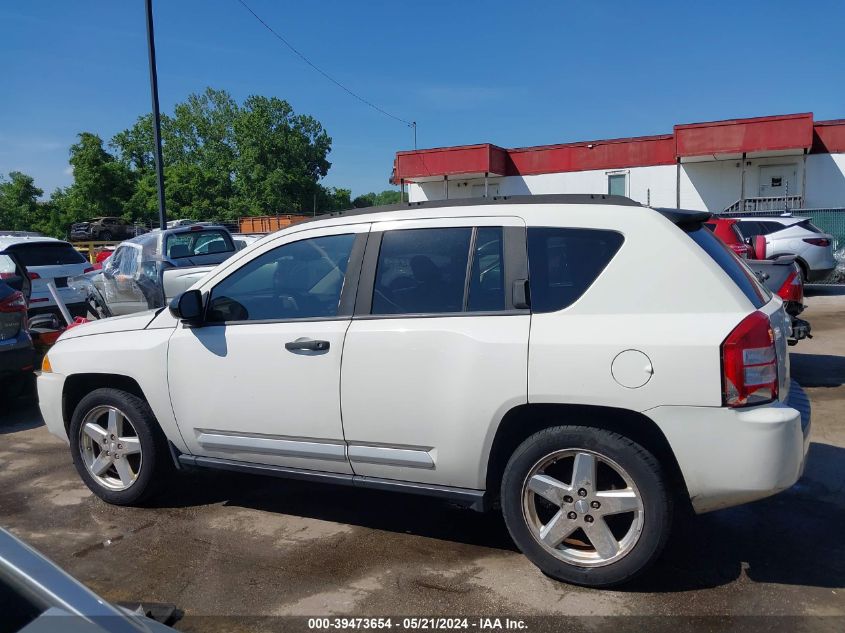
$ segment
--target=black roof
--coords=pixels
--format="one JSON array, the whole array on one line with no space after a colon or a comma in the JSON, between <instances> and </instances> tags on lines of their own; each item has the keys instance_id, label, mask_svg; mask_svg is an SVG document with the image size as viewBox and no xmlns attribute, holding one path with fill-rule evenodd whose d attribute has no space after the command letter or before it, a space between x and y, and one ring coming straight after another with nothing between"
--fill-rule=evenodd
<instances>
[{"instance_id":1,"label":"black roof","mask_svg":"<svg viewBox=\"0 0 845 633\"><path fill-rule=\"evenodd\" d=\"M543 194L536 195L496 196L485 198L466 198L400 203L380 206L359 208L331 212L314 217L313 220L387 212L416 209L473 206L504 204L589 204L644 207L644 205L624 196L601 194ZM704 211L662 208L653 209L660 213L679 226L691 228L704 222L711 217L712 213Z\"/></svg>"},{"instance_id":2,"label":"black roof","mask_svg":"<svg viewBox=\"0 0 845 633\"><path fill-rule=\"evenodd\" d=\"M358 208L330 212L313 217L314 220L327 219L333 217L338 217L416 209L490 205L497 204L593 204L628 206L644 206L628 197L623 196L600 194L543 194L535 195L495 196L486 198L481 197L411 202L405 202L388 205Z\"/></svg>"}]
</instances>

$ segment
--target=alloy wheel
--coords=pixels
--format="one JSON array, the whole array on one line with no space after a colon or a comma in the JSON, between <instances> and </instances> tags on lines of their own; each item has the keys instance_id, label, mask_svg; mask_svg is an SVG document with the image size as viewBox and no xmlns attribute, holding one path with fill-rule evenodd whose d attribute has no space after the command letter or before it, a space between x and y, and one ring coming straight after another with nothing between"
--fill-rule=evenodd
<instances>
[{"instance_id":1,"label":"alloy wheel","mask_svg":"<svg viewBox=\"0 0 845 633\"><path fill-rule=\"evenodd\" d=\"M114 407L105 405L95 407L88 412L80 425L79 436L79 447L83 463L91 476L102 486L108 489L118 491L126 490L135 483L140 472L143 458L140 439L130 419L120 410Z\"/></svg>"},{"instance_id":2,"label":"alloy wheel","mask_svg":"<svg viewBox=\"0 0 845 633\"><path fill-rule=\"evenodd\" d=\"M644 508L641 496L630 475L617 463L605 456L584 449L564 449L548 455L536 463L529 471L523 483L522 498L523 517L533 537L544 549L563 562L579 566L597 567L614 563L630 552L638 541L643 529Z\"/></svg>"}]
</instances>

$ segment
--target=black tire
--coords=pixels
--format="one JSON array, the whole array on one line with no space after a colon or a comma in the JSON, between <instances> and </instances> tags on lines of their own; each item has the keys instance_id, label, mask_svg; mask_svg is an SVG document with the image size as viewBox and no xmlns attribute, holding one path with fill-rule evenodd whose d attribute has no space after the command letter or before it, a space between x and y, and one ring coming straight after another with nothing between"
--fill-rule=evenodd
<instances>
[{"instance_id":1,"label":"black tire","mask_svg":"<svg viewBox=\"0 0 845 633\"><path fill-rule=\"evenodd\" d=\"M501 487L501 505L506 524L513 539L521 551L548 576L569 583L593 587L605 587L626 583L647 569L659 556L669 538L672 514L672 496L667 488L665 476L656 458L646 449L624 436L605 430L579 426L559 426L543 430L529 437L513 453L505 469ZM627 552L617 560L611 560L602 566L582 565L563 560L546 549L535 536L524 511L523 492L532 469L546 458L558 452L571 449L582 450L613 461L625 471L636 487L642 504L642 528L637 539ZM576 514L576 521L603 521L603 519ZM566 512L565 504L579 501L576 495L574 502L563 502L560 507ZM550 505L552 513L558 508Z\"/></svg>"},{"instance_id":2,"label":"black tire","mask_svg":"<svg viewBox=\"0 0 845 633\"><path fill-rule=\"evenodd\" d=\"M100 388L91 392L80 401L73 414L69 429L69 437L74 464L80 476L91 491L103 500L111 504L131 506L140 505L153 494L174 470L172 460L166 438L161 430L153 413L146 401L130 393L118 389L108 388ZM134 428L141 448L141 460L136 479L124 490L110 489L99 482L88 469L83 461L82 452L82 442L80 430L86 416L94 409L101 406L113 407L121 411L126 417Z\"/></svg>"},{"instance_id":3,"label":"black tire","mask_svg":"<svg viewBox=\"0 0 845 633\"><path fill-rule=\"evenodd\" d=\"M106 231L102 231L99 235L99 240L102 241L111 241L113 237L111 232L107 230Z\"/></svg>"},{"instance_id":4,"label":"black tire","mask_svg":"<svg viewBox=\"0 0 845 633\"><path fill-rule=\"evenodd\" d=\"M809 283L809 274L807 265L801 260L795 260L799 267L802 280L802 283L805 285Z\"/></svg>"}]
</instances>

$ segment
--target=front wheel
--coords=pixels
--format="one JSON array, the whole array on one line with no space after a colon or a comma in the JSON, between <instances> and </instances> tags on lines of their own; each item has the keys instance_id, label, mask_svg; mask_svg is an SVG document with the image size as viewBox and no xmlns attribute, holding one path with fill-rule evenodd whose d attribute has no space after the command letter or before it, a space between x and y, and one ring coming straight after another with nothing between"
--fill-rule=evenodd
<instances>
[{"instance_id":1,"label":"front wheel","mask_svg":"<svg viewBox=\"0 0 845 633\"><path fill-rule=\"evenodd\" d=\"M99 240L104 241L111 241L113 237L111 232L109 231L104 231L99 234Z\"/></svg>"},{"instance_id":2,"label":"front wheel","mask_svg":"<svg viewBox=\"0 0 845 633\"><path fill-rule=\"evenodd\" d=\"M627 582L646 569L659 555L669 537L672 505L661 468L652 454L628 438L606 430L576 426L561 426L546 429L531 436L518 447L510 459L503 476L501 496L503 514L512 538L523 553L546 574L561 581L593 587L611 586Z\"/></svg>"},{"instance_id":3,"label":"front wheel","mask_svg":"<svg viewBox=\"0 0 845 633\"><path fill-rule=\"evenodd\" d=\"M137 505L149 496L172 468L166 440L148 404L137 396L118 389L102 388L93 391L82 399L74 411L69 430L69 435L74 463L79 474L90 490L106 502L117 505Z\"/></svg>"}]
</instances>

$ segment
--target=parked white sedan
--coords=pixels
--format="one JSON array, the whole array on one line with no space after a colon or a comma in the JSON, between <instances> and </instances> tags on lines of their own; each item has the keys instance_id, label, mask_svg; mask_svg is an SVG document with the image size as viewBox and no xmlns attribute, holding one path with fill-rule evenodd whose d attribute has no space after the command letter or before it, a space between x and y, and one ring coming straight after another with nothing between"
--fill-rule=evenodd
<instances>
[{"instance_id":1,"label":"parked white sedan","mask_svg":"<svg viewBox=\"0 0 845 633\"><path fill-rule=\"evenodd\" d=\"M598 196L540 196L402 205L297 224L249 247L218 266L164 310L104 320L70 329L46 357L38 385L41 411L51 432L69 441L77 471L98 497L115 504L137 504L151 493L175 463L439 496L482 510L499 501L515 544L544 572L561 580L593 586L621 584L644 570L664 549L677 503L704 512L763 498L791 486L801 475L809 440L809 414L792 407L786 341L789 324L782 306L703 224L709 213L646 208L625 198Z\"/></svg>"}]
</instances>

